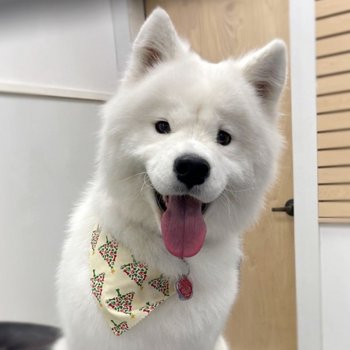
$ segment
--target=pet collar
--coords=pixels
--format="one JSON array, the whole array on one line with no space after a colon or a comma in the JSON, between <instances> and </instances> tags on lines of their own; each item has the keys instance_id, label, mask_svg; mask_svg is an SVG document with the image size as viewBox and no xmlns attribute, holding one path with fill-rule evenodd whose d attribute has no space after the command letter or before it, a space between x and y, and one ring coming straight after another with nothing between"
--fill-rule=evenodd
<instances>
[{"instance_id":1,"label":"pet collar","mask_svg":"<svg viewBox=\"0 0 350 350\"><path fill-rule=\"evenodd\" d=\"M119 243L97 225L92 233L90 256L90 277L92 292L106 321L115 335L119 336L134 326L168 298L175 294L175 289L172 283L158 271L150 268L144 263L138 260L132 255L130 250L126 248ZM188 300L192 295L192 287L191 283L186 276L182 276L176 283L176 290L181 300Z\"/></svg>"}]
</instances>

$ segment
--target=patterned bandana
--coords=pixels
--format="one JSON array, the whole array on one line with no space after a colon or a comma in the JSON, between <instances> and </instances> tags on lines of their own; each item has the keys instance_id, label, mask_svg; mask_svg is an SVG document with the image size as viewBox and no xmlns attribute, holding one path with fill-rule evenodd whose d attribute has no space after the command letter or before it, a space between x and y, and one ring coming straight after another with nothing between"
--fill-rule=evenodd
<instances>
[{"instance_id":1,"label":"patterned bandana","mask_svg":"<svg viewBox=\"0 0 350 350\"><path fill-rule=\"evenodd\" d=\"M159 272L150 268L144 263L136 260L129 250L122 246L98 226L92 233L90 259L90 276L92 292L100 307L102 314L113 332L117 336L121 335L140 321L163 302L176 292L172 284Z\"/></svg>"}]
</instances>

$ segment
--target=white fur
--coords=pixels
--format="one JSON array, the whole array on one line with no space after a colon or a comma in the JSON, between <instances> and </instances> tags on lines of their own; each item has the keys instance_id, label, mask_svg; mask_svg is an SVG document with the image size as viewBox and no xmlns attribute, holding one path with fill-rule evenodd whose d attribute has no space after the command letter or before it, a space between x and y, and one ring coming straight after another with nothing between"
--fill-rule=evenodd
<instances>
[{"instance_id":1,"label":"white fur","mask_svg":"<svg viewBox=\"0 0 350 350\"><path fill-rule=\"evenodd\" d=\"M166 12L158 8L147 20L135 42L127 73L116 96L103 109L103 121L96 173L83 198L72 216L59 270L58 285L58 305L65 338L57 343L55 349L76 350L184 350L226 350L228 346L220 335L238 291L238 265L242 257L240 242L243 231L256 220L263 205L264 195L273 178L281 139L276 128L279 98L284 85L286 66L285 44L277 39L265 47L237 61L230 59L217 64L208 63L191 51L186 43L179 38ZM98 222L123 244L131 249L134 255L170 277L176 278L187 271L186 265L166 250L160 232L160 212L155 201L153 187L162 194L173 195L185 193L173 172L174 159L184 153L194 153L206 159L211 167L210 175L203 185L193 187L190 194L202 201L212 203L204 216L207 227L207 236L203 248L196 256L186 259L190 266L190 275L194 288L194 296L190 301L182 302L175 296L169 299L138 324L120 337L115 337L100 312L91 292L89 277L89 248L92 226ZM232 142L225 147L217 143L215 138L220 128L231 134ZM157 134L154 125L159 119L168 121L172 130L169 134ZM260 97L255 90L260 88Z\"/></svg>"}]
</instances>

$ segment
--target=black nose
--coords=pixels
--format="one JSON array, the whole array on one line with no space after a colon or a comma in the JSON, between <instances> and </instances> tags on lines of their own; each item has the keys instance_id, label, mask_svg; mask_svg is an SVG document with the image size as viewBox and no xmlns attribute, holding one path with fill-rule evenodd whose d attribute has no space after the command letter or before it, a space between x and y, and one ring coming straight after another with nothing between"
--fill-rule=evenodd
<instances>
[{"instance_id":1,"label":"black nose","mask_svg":"<svg viewBox=\"0 0 350 350\"><path fill-rule=\"evenodd\" d=\"M210 172L210 166L208 162L204 159L198 156L189 154L178 157L174 163L174 171L177 176L177 179L185 184L189 188L194 186L203 184L208 177Z\"/></svg>"}]
</instances>

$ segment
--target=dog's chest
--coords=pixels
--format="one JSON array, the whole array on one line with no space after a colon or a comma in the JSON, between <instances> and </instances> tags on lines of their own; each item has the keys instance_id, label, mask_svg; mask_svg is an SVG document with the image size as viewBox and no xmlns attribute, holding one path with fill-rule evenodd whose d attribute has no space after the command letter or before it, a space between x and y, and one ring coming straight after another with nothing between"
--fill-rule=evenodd
<instances>
[{"instance_id":1,"label":"dog's chest","mask_svg":"<svg viewBox=\"0 0 350 350\"><path fill-rule=\"evenodd\" d=\"M182 301L175 295L164 303L136 327L133 332L130 331L125 338L125 349L132 345L136 338L147 338L150 346L145 348L152 350L165 348L170 350L174 349L213 350L215 345L216 340L222 330L237 292L238 271L235 267L235 259L231 259L231 263L227 264L223 261L218 260L216 265L208 264L207 259L202 259L198 256L195 261L192 261L190 277L193 284L193 298L187 301ZM130 340L129 345L126 343Z\"/></svg>"},{"instance_id":2,"label":"dog's chest","mask_svg":"<svg viewBox=\"0 0 350 350\"><path fill-rule=\"evenodd\" d=\"M138 349L151 350L165 349L170 350L186 349L197 350L213 350L217 339L221 332L231 307L233 301L237 292L237 270L229 268L215 276L208 276L199 283L197 279L199 275L193 278L194 295L192 299L188 301L182 301L175 295L171 297L139 324L124 335L114 339L110 339L119 350L128 350L132 348ZM200 275L205 275L204 269ZM114 349L114 345L110 349Z\"/></svg>"}]
</instances>

